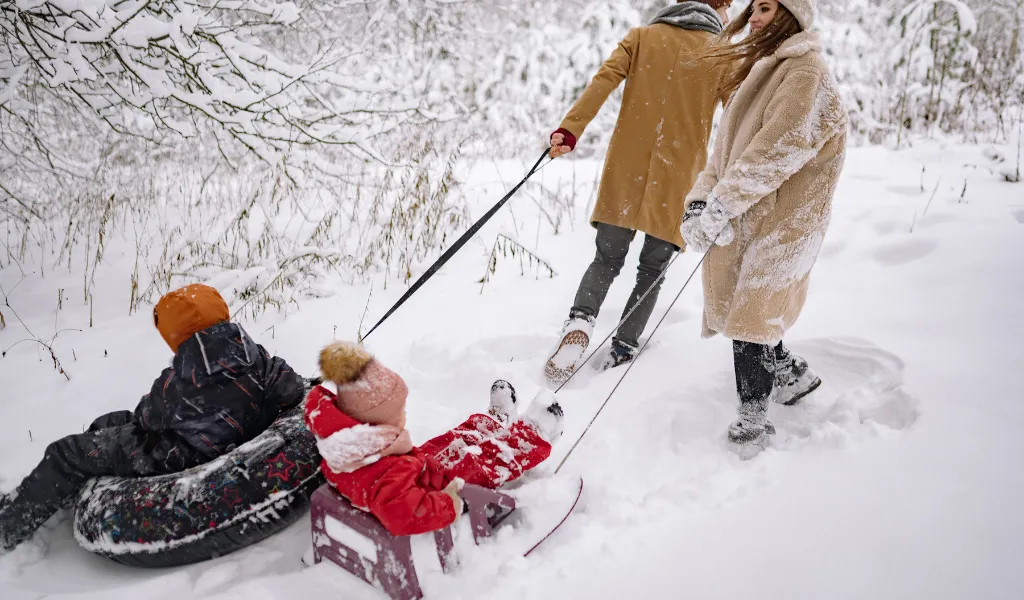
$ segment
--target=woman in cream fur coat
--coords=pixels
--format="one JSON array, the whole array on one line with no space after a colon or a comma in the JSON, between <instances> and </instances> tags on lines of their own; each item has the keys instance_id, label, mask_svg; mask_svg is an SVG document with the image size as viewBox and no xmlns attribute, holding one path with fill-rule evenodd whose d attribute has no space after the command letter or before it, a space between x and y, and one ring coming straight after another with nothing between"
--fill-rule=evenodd
<instances>
[{"instance_id":1,"label":"woman in cream fur coat","mask_svg":"<svg viewBox=\"0 0 1024 600\"><path fill-rule=\"evenodd\" d=\"M703 267L704 308L703 333L706 338L720 333L733 340L739 418L729 427L729 439L737 444L764 447L775 430L765 417L770 401L791 405L817 388L821 382L803 359L789 352L781 340L799 316L808 292L808 280L831 217L831 204L844 160L848 117L834 79L822 57L820 38L811 29L815 16L814 0L755 0L722 34L723 43L705 59L723 62L731 68L723 89L729 98L710 160L688 195L681 232L689 248L707 253ZM750 32L742 41L730 43L749 24Z\"/></svg>"}]
</instances>

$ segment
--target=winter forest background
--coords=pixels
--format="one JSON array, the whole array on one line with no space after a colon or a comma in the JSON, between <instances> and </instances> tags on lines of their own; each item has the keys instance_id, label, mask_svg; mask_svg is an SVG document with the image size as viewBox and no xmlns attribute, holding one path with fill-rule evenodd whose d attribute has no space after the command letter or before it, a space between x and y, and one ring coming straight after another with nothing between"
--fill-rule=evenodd
<instances>
[{"instance_id":1,"label":"winter forest background","mask_svg":"<svg viewBox=\"0 0 1024 600\"><path fill-rule=\"evenodd\" d=\"M113 239L135 249L132 278L120 285L118 300L132 312L184 281L215 278L235 308L256 315L306 296L325 295L325 280L362 281L371 273L386 271L390 280L408 280L417 265L468 224L457 165L512 158L530 162L603 59L631 26L642 24L664 1L500 0L351 0L287 2L264 0L0 0L3 46L0 50L0 267L38 276L59 268L81 274L81 289L67 291L70 299L92 303L96 274ZM850 110L854 143L904 148L923 138L1005 143L1019 137L1024 106L1024 0L822 0L818 27ZM603 152L617 112L608 105L584 136L576 155L591 156ZM555 233L575 207L561 193L540 191L533 199ZM1019 178L1019 156L1000 157L1005 178ZM506 238L502 250L529 250L529 242Z\"/></svg>"}]
</instances>

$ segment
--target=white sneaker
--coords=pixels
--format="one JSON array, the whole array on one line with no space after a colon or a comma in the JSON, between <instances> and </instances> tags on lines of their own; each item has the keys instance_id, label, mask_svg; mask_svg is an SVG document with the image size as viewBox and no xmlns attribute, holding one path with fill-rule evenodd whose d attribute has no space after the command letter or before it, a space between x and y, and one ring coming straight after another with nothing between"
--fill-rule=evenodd
<instances>
[{"instance_id":1,"label":"white sneaker","mask_svg":"<svg viewBox=\"0 0 1024 600\"><path fill-rule=\"evenodd\" d=\"M592 320L577 317L567 320L563 328L559 344L545 365L544 373L550 383L561 383L567 380L578 367L588 347L593 332L594 324Z\"/></svg>"}]
</instances>

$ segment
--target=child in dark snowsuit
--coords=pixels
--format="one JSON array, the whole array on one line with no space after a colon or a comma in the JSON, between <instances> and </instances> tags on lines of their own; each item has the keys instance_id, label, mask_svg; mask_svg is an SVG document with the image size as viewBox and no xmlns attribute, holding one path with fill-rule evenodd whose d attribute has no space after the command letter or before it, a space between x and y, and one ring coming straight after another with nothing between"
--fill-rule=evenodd
<instances>
[{"instance_id":1,"label":"child in dark snowsuit","mask_svg":"<svg viewBox=\"0 0 1024 600\"><path fill-rule=\"evenodd\" d=\"M415 448L405 428L405 404L408 390L402 378L379 363L360 346L336 342L321 351L320 364L325 383L311 390L306 402L306 421L317 440L327 480L355 506L371 513L394 535L415 535L449 526L463 510L458 490L466 482L494 489L516 479L545 460L562 430L562 411L558 404L535 400L524 419L515 419L515 391L509 383L500 380L492 386L489 414L474 414L460 426Z\"/></svg>"},{"instance_id":2,"label":"child in dark snowsuit","mask_svg":"<svg viewBox=\"0 0 1024 600\"><path fill-rule=\"evenodd\" d=\"M85 433L67 436L49 445L41 462L8 497L0 497L0 552L10 550L32 535L46 520L72 499L89 479L100 476L138 477L177 472L212 460L263 432L283 412L299 404L304 394L304 381L281 359L270 355L263 347L255 343L239 325L229 322L228 306L216 290L204 285L190 285L165 295L154 308L155 325L175 354L171 366L163 371L133 412L117 411L98 418Z\"/></svg>"}]
</instances>

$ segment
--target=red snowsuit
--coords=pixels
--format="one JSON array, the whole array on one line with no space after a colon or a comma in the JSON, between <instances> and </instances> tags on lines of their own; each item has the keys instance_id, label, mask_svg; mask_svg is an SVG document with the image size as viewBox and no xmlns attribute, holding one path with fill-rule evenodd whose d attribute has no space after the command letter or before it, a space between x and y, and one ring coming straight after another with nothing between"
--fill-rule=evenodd
<instances>
[{"instance_id":1,"label":"red snowsuit","mask_svg":"<svg viewBox=\"0 0 1024 600\"><path fill-rule=\"evenodd\" d=\"M456 516L453 500L442 490L457 476L469 483L493 489L518 478L526 471L543 462L551 453L551 445L541 438L535 428L519 420L506 429L488 415L474 414L458 427L433 439L405 455L385 456L373 463L351 472L334 472L324 460L322 468L327 480L355 506L371 513L394 535L413 535L440 529L454 522ZM361 423L338 410L332 393L319 386L311 391L306 402L306 423L319 440Z\"/></svg>"}]
</instances>

